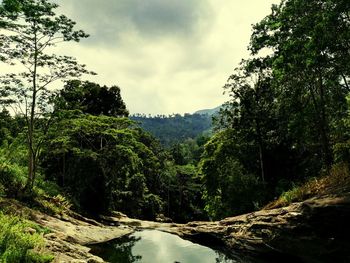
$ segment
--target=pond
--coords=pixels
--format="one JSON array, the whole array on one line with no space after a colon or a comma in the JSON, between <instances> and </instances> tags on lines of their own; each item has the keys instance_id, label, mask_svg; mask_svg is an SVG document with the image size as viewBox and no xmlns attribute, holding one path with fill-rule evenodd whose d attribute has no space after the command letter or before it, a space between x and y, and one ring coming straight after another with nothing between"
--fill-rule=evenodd
<instances>
[{"instance_id":1,"label":"pond","mask_svg":"<svg viewBox=\"0 0 350 263\"><path fill-rule=\"evenodd\" d=\"M199 245L183 239L175 235L155 230L141 230L143 231L138 231L128 236L105 243L91 246L91 253L101 257L106 261L113 263L130 263L134 262L141 263L224 263L239 263L237 261L220 252L204 246Z\"/></svg>"}]
</instances>

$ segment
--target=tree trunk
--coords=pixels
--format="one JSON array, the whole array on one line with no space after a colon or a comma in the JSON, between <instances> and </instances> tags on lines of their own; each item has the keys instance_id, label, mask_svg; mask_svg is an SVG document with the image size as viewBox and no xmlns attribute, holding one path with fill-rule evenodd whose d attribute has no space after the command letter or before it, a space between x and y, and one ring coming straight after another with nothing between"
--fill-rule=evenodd
<instances>
[{"instance_id":1,"label":"tree trunk","mask_svg":"<svg viewBox=\"0 0 350 263\"><path fill-rule=\"evenodd\" d=\"M37 41L36 26L35 22L33 28L34 34L34 59L33 63L32 84L32 101L30 110L30 114L28 124L28 176L25 188L27 191L31 191L34 185L36 169L36 152L34 148L34 141L35 117L35 113L37 94L37 74L38 52Z\"/></svg>"},{"instance_id":2,"label":"tree trunk","mask_svg":"<svg viewBox=\"0 0 350 263\"><path fill-rule=\"evenodd\" d=\"M261 131L260 124L258 120L256 120L257 132L258 141L259 153L259 157L261 173L261 178L263 183L265 183L265 178L264 163L263 144Z\"/></svg>"},{"instance_id":3,"label":"tree trunk","mask_svg":"<svg viewBox=\"0 0 350 263\"><path fill-rule=\"evenodd\" d=\"M329 134L329 130L326 112L326 108L324 94L324 89L323 80L321 74L320 74L319 78L319 82L320 102L320 128L322 145L324 157L324 160L326 167L330 167L333 161L333 159L330 147Z\"/></svg>"},{"instance_id":4,"label":"tree trunk","mask_svg":"<svg viewBox=\"0 0 350 263\"><path fill-rule=\"evenodd\" d=\"M36 158L34 148L34 141L33 143L34 137L34 116L35 112L34 107L35 99L33 98L31 114L29 123L28 132L28 176L26 184L25 189L31 191L32 188L34 184L36 168Z\"/></svg>"},{"instance_id":5,"label":"tree trunk","mask_svg":"<svg viewBox=\"0 0 350 263\"><path fill-rule=\"evenodd\" d=\"M320 74L318 79L315 79L315 86L319 93L319 104L317 100L315 92L312 87L309 88L316 113L317 122L321 144L323 159L323 163L328 169L331 165L333 160L330 145L328 127L328 125L326 113L326 108L324 94L324 87L322 82L322 78L321 74Z\"/></svg>"}]
</instances>

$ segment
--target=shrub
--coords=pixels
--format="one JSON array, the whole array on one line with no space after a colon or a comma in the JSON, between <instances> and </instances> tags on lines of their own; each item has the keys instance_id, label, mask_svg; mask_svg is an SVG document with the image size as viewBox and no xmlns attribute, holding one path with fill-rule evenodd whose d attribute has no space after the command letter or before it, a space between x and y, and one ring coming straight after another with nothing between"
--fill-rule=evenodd
<instances>
[{"instance_id":1,"label":"shrub","mask_svg":"<svg viewBox=\"0 0 350 263\"><path fill-rule=\"evenodd\" d=\"M327 195L336 195L348 192L350 191L350 175L349 168L348 164L344 163L338 163L333 165L328 175L322 177L309 179L307 182L301 185L294 185L292 189L283 193L277 200L268 204L264 209L270 209L284 206L288 205L293 202L300 202L312 197L319 197Z\"/></svg>"},{"instance_id":2,"label":"shrub","mask_svg":"<svg viewBox=\"0 0 350 263\"><path fill-rule=\"evenodd\" d=\"M26 179L27 169L26 165L23 161L23 151L21 147L17 147L13 146L13 148L0 148L0 188L0 192L4 195L10 197L17 197L22 189Z\"/></svg>"},{"instance_id":3,"label":"shrub","mask_svg":"<svg viewBox=\"0 0 350 263\"><path fill-rule=\"evenodd\" d=\"M0 163L0 184L4 194L5 195L9 197L17 197L19 193L19 191L24 188L23 187L25 181L24 172L23 168L18 165L14 164L10 164Z\"/></svg>"},{"instance_id":4,"label":"shrub","mask_svg":"<svg viewBox=\"0 0 350 263\"><path fill-rule=\"evenodd\" d=\"M53 260L53 256L43 253L44 245L44 238L39 234L47 232L47 230L41 228L37 225L28 221L18 218L20 217L5 215L0 212L0 262L40 262L38 263L50 262Z\"/></svg>"}]
</instances>

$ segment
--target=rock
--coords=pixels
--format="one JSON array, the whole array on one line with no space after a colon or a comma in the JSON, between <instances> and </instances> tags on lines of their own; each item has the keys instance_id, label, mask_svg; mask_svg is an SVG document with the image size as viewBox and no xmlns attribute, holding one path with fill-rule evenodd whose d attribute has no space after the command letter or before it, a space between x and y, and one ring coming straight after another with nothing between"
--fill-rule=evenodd
<instances>
[{"instance_id":1,"label":"rock","mask_svg":"<svg viewBox=\"0 0 350 263\"><path fill-rule=\"evenodd\" d=\"M309 200L299 203L295 203L287 207L270 210L264 210L235 217L228 218L217 222L193 222L183 225L176 225L163 230L176 234L184 238L207 246L223 248L236 258L248 257L255 258L262 258L274 262L350 262L350 229L348 225L350 221L350 195L342 197L330 197ZM246 262L252 262L245 258Z\"/></svg>"},{"instance_id":2,"label":"rock","mask_svg":"<svg viewBox=\"0 0 350 263\"><path fill-rule=\"evenodd\" d=\"M101 263L105 262L98 257L92 257L88 259L87 262L88 263Z\"/></svg>"},{"instance_id":3,"label":"rock","mask_svg":"<svg viewBox=\"0 0 350 263\"><path fill-rule=\"evenodd\" d=\"M28 227L27 226L24 230L24 233L28 233L32 235L36 233L37 232L34 228Z\"/></svg>"},{"instance_id":4,"label":"rock","mask_svg":"<svg viewBox=\"0 0 350 263\"><path fill-rule=\"evenodd\" d=\"M301 202L292 204L286 207L268 210L263 210L234 217L230 217L217 222L205 222L197 221L186 224L164 223L131 219L125 216L104 218L121 226L115 227L107 226L89 219L78 216L73 217L65 216L63 220L46 215L36 211L25 208L37 223L52 230L52 233L45 234L46 244L46 249L55 256L54 262L103 262L102 259L91 254L90 248L86 245L105 242L131 233L137 228L156 229L175 234L181 237L203 245L224 250L237 260L237 263L275 262L332 263L343 263L350 262L350 192L341 196L329 196L311 199ZM35 233L35 229L27 228L28 233ZM16 202L16 207L20 210L21 203Z\"/></svg>"},{"instance_id":5,"label":"rock","mask_svg":"<svg viewBox=\"0 0 350 263\"><path fill-rule=\"evenodd\" d=\"M164 214L161 214L157 215L157 216L155 220L156 222L167 223L172 223L172 219L168 217L164 216Z\"/></svg>"},{"instance_id":6,"label":"rock","mask_svg":"<svg viewBox=\"0 0 350 263\"><path fill-rule=\"evenodd\" d=\"M156 229L178 235L183 238L210 247L223 250L228 253L239 263L273 262L296 263L301 262L305 263L330 262L345 263L350 261L350 229L347 225L350 221L350 193L341 197L329 196L292 204L286 207L268 210L263 210L234 217L230 217L217 222L204 222L198 221L185 224L163 223L131 219L126 217L119 219L120 224L147 229Z\"/></svg>"},{"instance_id":7,"label":"rock","mask_svg":"<svg viewBox=\"0 0 350 263\"><path fill-rule=\"evenodd\" d=\"M111 213L113 217L119 218L126 217L128 216L118 211L112 211L112 213Z\"/></svg>"},{"instance_id":8,"label":"rock","mask_svg":"<svg viewBox=\"0 0 350 263\"><path fill-rule=\"evenodd\" d=\"M0 199L0 206L8 206L15 207L13 210L18 212L25 211L26 215L30 215L30 219L43 227L50 229L51 232L43 235L45 241L45 252L55 256L54 262L85 262L95 262L99 263L104 262L102 259L90 253L90 248L86 245L105 242L131 233L135 230L127 226L115 227L107 226L93 220L81 216L73 212L68 213L74 215L73 217L69 215L59 215L58 218L47 215L27 207L15 200L10 200ZM26 227L23 232L33 234L37 233L34 228Z\"/></svg>"},{"instance_id":9,"label":"rock","mask_svg":"<svg viewBox=\"0 0 350 263\"><path fill-rule=\"evenodd\" d=\"M100 215L99 218L101 222L105 225L114 226L119 226L119 219L115 217L111 216L108 216Z\"/></svg>"}]
</instances>

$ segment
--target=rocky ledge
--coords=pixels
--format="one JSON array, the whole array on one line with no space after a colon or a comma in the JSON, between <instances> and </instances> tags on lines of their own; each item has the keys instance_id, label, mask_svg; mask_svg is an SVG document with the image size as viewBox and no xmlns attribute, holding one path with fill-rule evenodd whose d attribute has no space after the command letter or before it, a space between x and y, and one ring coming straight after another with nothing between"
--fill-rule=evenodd
<instances>
[{"instance_id":1,"label":"rocky ledge","mask_svg":"<svg viewBox=\"0 0 350 263\"><path fill-rule=\"evenodd\" d=\"M297 262L314 263L318 262L341 263L350 262L350 194L345 194L341 197L329 196L310 199L303 202L294 203L286 207L255 212L214 222L192 222L185 224L159 223L132 219L125 217L104 217L105 221L115 224L125 225L136 228L157 229L178 235L185 239L214 248L223 250L228 253L240 263L277 262Z\"/></svg>"},{"instance_id":2,"label":"rocky ledge","mask_svg":"<svg viewBox=\"0 0 350 263\"><path fill-rule=\"evenodd\" d=\"M43 226L50 228L52 232L43 236L47 241L47 249L56 256L55 262L103 262L103 260L91 254L87 245L105 242L128 234L139 228L156 229L178 235L185 239L214 248L224 250L237 259L237 263L284 262L303 263L330 262L342 263L350 262L350 194L345 194L340 197L332 196L310 199L306 201L292 204L286 207L268 210L263 210L214 222L192 222L185 224L161 223L131 219L120 214L113 217L103 217L101 223L73 214L69 216L53 217L32 210L32 219Z\"/></svg>"},{"instance_id":3,"label":"rocky ledge","mask_svg":"<svg viewBox=\"0 0 350 263\"><path fill-rule=\"evenodd\" d=\"M285 207L276 209L265 210L229 218L216 222L192 222L185 225L171 225L159 228L174 233L182 237L207 246L223 248L240 262L303 262L334 262L341 263L350 262L350 194L340 197L327 197L312 199Z\"/></svg>"},{"instance_id":4,"label":"rocky ledge","mask_svg":"<svg viewBox=\"0 0 350 263\"><path fill-rule=\"evenodd\" d=\"M93 220L85 218L79 215L74 213L69 216L60 216L59 218L50 216L37 212L33 218L37 223L45 227L49 228L52 232L43 236L46 240L46 249L56 256L54 262L72 262L79 263L88 262L93 263L104 262L102 259L91 254L88 245L98 243L106 242L123 236L131 233L134 231L131 227L123 226L115 227L111 226L107 226Z\"/></svg>"},{"instance_id":5,"label":"rocky ledge","mask_svg":"<svg viewBox=\"0 0 350 263\"><path fill-rule=\"evenodd\" d=\"M71 211L63 215L51 216L30 208L16 200L3 198L0 198L0 210L5 211L8 213L29 219L50 230L49 234L43 234L45 241L45 250L56 257L53 262L71 263L72 262L79 263L88 262L92 263L97 262L104 262L102 259L90 253L90 249L88 245L96 243L102 243L132 233L134 229L127 226L120 226L118 227L108 226L82 216ZM36 229L28 228L27 233L35 233Z\"/></svg>"}]
</instances>

